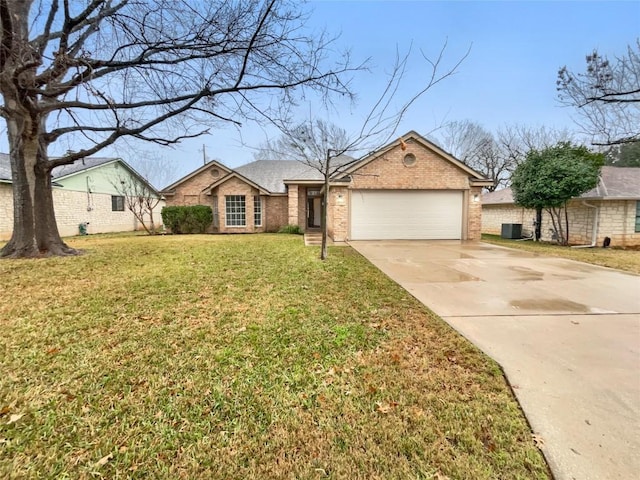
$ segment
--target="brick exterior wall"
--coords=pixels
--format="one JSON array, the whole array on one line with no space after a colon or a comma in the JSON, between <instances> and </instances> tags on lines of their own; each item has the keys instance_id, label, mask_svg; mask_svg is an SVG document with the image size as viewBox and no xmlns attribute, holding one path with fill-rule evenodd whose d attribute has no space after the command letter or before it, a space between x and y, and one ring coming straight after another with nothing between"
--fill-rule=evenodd
<instances>
[{"instance_id":1,"label":"brick exterior wall","mask_svg":"<svg viewBox=\"0 0 640 480\"><path fill-rule=\"evenodd\" d=\"M343 242L347 240L349 212L349 192L347 187L332 187L330 190L329 201L328 222L328 232L330 237L336 242Z\"/></svg>"},{"instance_id":2,"label":"brick exterior wall","mask_svg":"<svg viewBox=\"0 0 640 480\"><path fill-rule=\"evenodd\" d=\"M606 236L610 237L612 246L640 246L640 232L635 232L635 223L636 201L593 200L587 203L600 207L598 233L596 245L601 246ZM482 210L482 233L500 235L502 223L518 223L523 225L523 231L527 234L532 233L535 210L527 209L511 204L499 205L483 205ZM580 200L570 201L568 206L569 226L569 243L573 245L581 245L590 244L592 240L594 209L586 206ZM541 235L543 241L552 241L551 233L552 225L550 214L543 210Z\"/></svg>"},{"instance_id":3,"label":"brick exterior wall","mask_svg":"<svg viewBox=\"0 0 640 480\"><path fill-rule=\"evenodd\" d=\"M444 189L465 190L469 189L469 174L461 170L451 163L413 141L406 141L407 150L403 151L399 146L393 149L359 169L353 176L351 188L358 189ZM405 166L403 162L404 156L410 153L416 156L416 163L412 166Z\"/></svg>"},{"instance_id":4,"label":"brick exterior wall","mask_svg":"<svg viewBox=\"0 0 640 480\"><path fill-rule=\"evenodd\" d=\"M456 190L466 192L464 196L463 215L466 222L462 229L463 239L479 240L481 232L481 201L474 201L474 195L480 195L481 187L470 187L469 174L415 141L408 140L404 151L398 146L385 153L357 170L353 175L349 189L369 189L382 190L386 189L415 190ZM330 202L330 210L339 209L330 213L330 219L338 221L335 225L329 220L330 234L336 242L348 239L349 231L349 198L345 198L348 205L337 207L335 202ZM405 165L404 159L407 154L414 154L416 163L409 166ZM333 187L338 195L342 187Z\"/></svg>"},{"instance_id":5,"label":"brick exterior wall","mask_svg":"<svg viewBox=\"0 0 640 480\"><path fill-rule=\"evenodd\" d=\"M300 228L303 232L307 230L307 187L299 187L298 192L298 212L297 217L298 219L296 223Z\"/></svg>"},{"instance_id":6,"label":"brick exterior wall","mask_svg":"<svg viewBox=\"0 0 640 480\"><path fill-rule=\"evenodd\" d=\"M288 217L288 200L287 196L266 196L262 198L265 203L266 226L265 228L267 232L277 232L282 226L287 225Z\"/></svg>"},{"instance_id":7,"label":"brick exterior wall","mask_svg":"<svg viewBox=\"0 0 640 480\"><path fill-rule=\"evenodd\" d=\"M95 193L88 196L86 192L71 191L53 188L53 195L55 214L59 232L61 236L71 236L79 234L79 223L88 222L87 230L88 234L141 230L142 226L135 218L133 214L125 208L125 211L112 211L112 202L110 194L99 194ZM0 184L0 240L9 240L13 229L13 201L11 185ZM154 210L154 222L159 228L162 224L160 212L165 202L161 201Z\"/></svg>"},{"instance_id":8,"label":"brick exterior wall","mask_svg":"<svg viewBox=\"0 0 640 480\"><path fill-rule=\"evenodd\" d=\"M174 195L166 196L167 206L194 205L205 205L212 206L212 197L201 191L223 177L227 173L214 164L209 168L204 170L197 175L183 182L176 187ZM217 176L212 174L218 172Z\"/></svg>"},{"instance_id":9,"label":"brick exterior wall","mask_svg":"<svg viewBox=\"0 0 640 480\"><path fill-rule=\"evenodd\" d=\"M299 201L298 199L299 191L302 188L297 185L288 185L288 217L287 224L292 225L298 225L299 223L298 213L299 209L298 205Z\"/></svg>"},{"instance_id":10,"label":"brick exterior wall","mask_svg":"<svg viewBox=\"0 0 640 480\"><path fill-rule=\"evenodd\" d=\"M212 194L218 197L218 210L219 222L218 231L221 233L255 233L265 231L265 210L263 201L263 222L261 227L254 226L254 196L259 195L259 191L241 180L234 177L224 182L213 190ZM231 195L245 195L246 219L246 226L226 226L226 196Z\"/></svg>"},{"instance_id":11,"label":"brick exterior wall","mask_svg":"<svg viewBox=\"0 0 640 480\"><path fill-rule=\"evenodd\" d=\"M13 199L12 188L10 184L0 183L0 240L8 240L11 236L13 228Z\"/></svg>"}]
</instances>

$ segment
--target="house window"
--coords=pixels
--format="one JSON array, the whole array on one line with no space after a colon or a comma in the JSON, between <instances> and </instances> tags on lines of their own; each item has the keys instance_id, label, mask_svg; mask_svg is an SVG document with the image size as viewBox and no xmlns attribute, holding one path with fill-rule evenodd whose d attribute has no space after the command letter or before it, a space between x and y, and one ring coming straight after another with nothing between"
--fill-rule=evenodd
<instances>
[{"instance_id":1,"label":"house window","mask_svg":"<svg viewBox=\"0 0 640 480\"><path fill-rule=\"evenodd\" d=\"M229 227L242 227L246 226L246 204L244 195L229 195L225 197L226 216L225 214L225 225Z\"/></svg>"},{"instance_id":2,"label":"house window","mask_svg":"<svg viewBox=\"0 0 640 480\"><path fill-rule=\"evenodd\" d=\"M112 211L123 211L125 210L124 203L124 196L111 196L112 204Z\"/></svg>"},{"instance_id":3,"label":"house window","mask_svg":"<svg viewBox=\"0 0 640 480\"><path fill-rule=\"evenodd\" d=\"M259 227L263 226L262 225L262 204L261 197L259 196L254 196L254 226Z\"/></svg>"},{"instance_id":4,"label":"house window","mask_svg":"<svg viewBox=\"0 0 640 480\"><path fill-rule=\"evenodd\" d=\"M640 232L640 201L636 201L636 208L635 227L635 232Z\"/></svg>"}]
</instances>

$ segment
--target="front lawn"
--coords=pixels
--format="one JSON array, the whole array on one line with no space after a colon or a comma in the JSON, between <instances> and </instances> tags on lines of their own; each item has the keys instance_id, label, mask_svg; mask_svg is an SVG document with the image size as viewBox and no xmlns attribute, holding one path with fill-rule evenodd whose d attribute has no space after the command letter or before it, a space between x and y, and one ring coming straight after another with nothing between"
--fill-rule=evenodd
<instances>
[{"instance_id":1,"label":"front lawn","mask_svg":"<svg viewBox=\"0 0 640 480\"><path fill-rule=\"evenodd\" d=\"M252 235L248 236L86 237L71 239L70 244L87 252L81 257L0 262L0 478L326 479L550 479L546 466L522 414L498 366L348 247L331 249L327 262L317 260L318 248L304 247L301 236Z\"/></svg>"},{"instance_id":2,"label":"front lawn","mask_svg":"<svg viewBox=\"0 0 640 480\"><path fill-rule=\"evenodd\" d=\"M489 243L523 250L544 255L564 258L626 271L634 273L640 274L640 251L636 250L625 250L617 248L603 248L599 247L589 248L576 248L541 242L523 241L504 239L497 235L482 234L482 240Z\"/></svg>"}]
</instances>

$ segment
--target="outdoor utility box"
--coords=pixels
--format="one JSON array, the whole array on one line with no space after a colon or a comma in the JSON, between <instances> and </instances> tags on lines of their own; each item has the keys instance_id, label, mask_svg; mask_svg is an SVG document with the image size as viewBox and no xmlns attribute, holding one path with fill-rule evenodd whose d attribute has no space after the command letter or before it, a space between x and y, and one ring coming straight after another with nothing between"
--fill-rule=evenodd
<instances>
[{"instance_id":1,"label":"outdoor utility box","mask_svg":"<svg viewBox=\"0 0 640 480\"><path fill-rule=\"evenodd\" d=\"M522 236L522 224L505 224L503 223L501 227L501 238L510 239L520 239Z\"/></svg>"}]
</instances>

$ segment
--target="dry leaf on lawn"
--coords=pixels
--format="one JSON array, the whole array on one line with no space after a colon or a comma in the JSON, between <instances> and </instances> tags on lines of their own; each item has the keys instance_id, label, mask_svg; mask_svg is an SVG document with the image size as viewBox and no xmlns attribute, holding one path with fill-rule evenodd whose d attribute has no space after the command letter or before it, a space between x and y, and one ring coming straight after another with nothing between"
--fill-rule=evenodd
<instances>
[{"instance_id":1,"label":"dry leaf on lawn","mask_svg":"<svg viewBox=\"0 0 640 480\"><path fill-rule=\"evenodd\" d=\"M377 408L376 410L380 413L386 414L388 413L398 405L398 403L396 402L391 402L387 404L383 404L378 402L377 404L376 402Z\"/></svg>"},{"instance_id":2,"label":"dry leaf on lawn","mask_svg":"<svg viewBox=\"0 0 640 480\"><path fill-rule=\"evenodd\" d=\"M107 455L98 460L95 465L98 466L103 466L109 462L113 457L113 453L111 453Z\"/></svg>"},{"instance_id":3,"label":"dry leaf on lawn","mask_svg":"<svg viewBox=\"0 0 640 480\"><path fill-rule=\"evenodd\" d=\"M544 440L541 435L536 434L532 434L532 438L534 442L534 445L538 448L540 449L545 446L543 445L545 444Z\"/></svg>"},{"instance_id":4,"label":"dry leaf on lawn","mask_svg":"<svg viewBox=\"0 0 640 480\"><path fill-rule=\"evenodd\" d=\"M12 414L9 418L7 424L11 424L16 422L21 419L24 415L25 414Z\"/></svg>"}]
</instances>

